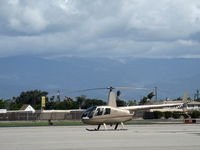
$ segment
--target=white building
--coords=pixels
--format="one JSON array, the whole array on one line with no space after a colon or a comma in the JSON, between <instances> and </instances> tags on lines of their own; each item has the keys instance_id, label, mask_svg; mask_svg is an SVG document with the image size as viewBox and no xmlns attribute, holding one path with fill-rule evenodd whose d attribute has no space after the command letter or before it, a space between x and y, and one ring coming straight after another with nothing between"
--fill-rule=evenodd
<instances>
[{"instance_id":1,"label":"white building","mask_svg":"<svg viewBox=\"0 0 200 150\"><path fill-rule=\"evenodd\" d=\"M7 110L5 109L0 109L0 113L7 113Z\"/></svg>"},{"instance_id":2,"label":"white building","mask_svg":"<svg viewBox=\"0 0 200 150\"><path fill-rule=\"evenodd\" d=\"M200 110L200 102L194 101L190 102L187 104L187 109L190 110Z\"/></svg>"},{"instance_id":3,"label":"white building","mask_svg":"<svg viewBox=\"0 0 200 150\"><path fill-rule=\"evenodd\" d=\"M30 105L28 104L23 105L20 109L20 111L30 111L34 113L35 113L35 109Z\"/></svg>"}]
</instances>

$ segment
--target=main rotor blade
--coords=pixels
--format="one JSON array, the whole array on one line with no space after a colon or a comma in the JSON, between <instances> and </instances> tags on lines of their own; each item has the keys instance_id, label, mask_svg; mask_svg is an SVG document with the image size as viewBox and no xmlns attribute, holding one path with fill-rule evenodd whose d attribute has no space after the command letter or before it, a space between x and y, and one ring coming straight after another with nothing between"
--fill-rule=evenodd
<instances>
[{"instance_id":1,"label":"main rotor blade","mask_svg":"<svg viewBox=\"0 0 200 150\"><path fill-rule=\"evenodd\" d=\"M66 94L70 94L82 92L92 91L99 90L108 90L119 89L134 90L151 90L153 89L143 88L139 88L125 87L115 87L109 86L111 87L97 88L85 89L81 90L69 91L63 92L59 92L55 94L48 94L49 98L51 96L63 95Z\"/></svg>"},{"instance_id":2,"label":"main rotor blade","mask_svg":"<svg viewBox=\"0 0 200 150\"><path fill-rule=\"evenodd\" d=\"M125 87L112 87L116 89L121 89L134 90L151 90L153 89L143 88L139 88Z\"/></svg>"},{"instance_id":3,"label":"main rotor blade","mask_svg":"<svg viewBox=\"0 0 200 150\"><path fill-rule=\"evenodd\" d=\"M91 89L86 89L82 90L70 91L66 93L75 93L84 92L96 90L104 90L109 88L93 88Z\"/></svg>"},{"instance_id":4,"label":"main rotor blade","mask_svg":"<svg viewBox=\"0 0 200 150\"><path fill-rule=\"evenodd\" d=\"M85 89L81 90L69 91L61 92L57 93L59 92L55 93L48 94L48 97L56 96L60 95L71 94L75 93L84 92L98 90L107 90L111 88L93 88L89 89ZM63 89L63 91L64 91L64 90Z\"/></svg>"}]
</instances>

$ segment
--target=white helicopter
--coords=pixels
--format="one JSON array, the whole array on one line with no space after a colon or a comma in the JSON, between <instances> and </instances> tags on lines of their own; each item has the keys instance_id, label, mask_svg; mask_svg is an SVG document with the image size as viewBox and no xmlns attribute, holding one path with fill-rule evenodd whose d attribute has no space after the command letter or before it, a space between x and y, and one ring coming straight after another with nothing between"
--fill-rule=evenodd
<instances>
[{"instance_id":1,"label":"white helicopter","mask_svg":"<svg viewBox=\"0 0 200 150\"><path fill-rule=\"evenodd\" d=\"M118 87L107 87L109 88L105 88L87 89L88 90L109 89L108 100L108 105L104 106L93 106L89 108L84 112L83 113L81 118L83 123L91 125L97 125L99 126L95 129L88 129L86 130L93 131L97 131L100 129L101 125L103 125L105 130L107 130L107 126L105 125L115 125L114 130L117 130L119 124L121 124L122 128L121 130L126 130L124 127L124 122L128 121L132 119L134 115L134 111L137 110L141 110L150 109L167 107L176 106L183 106L184 102L180 103L165 104L153 105L145 105L133 106L121 107L117 107L116 102L116 96L113 90L114 89L129 89L133 90L137 89L141 89L143 88L138 88ZM183 99L183 101L186 101L187 99L187 95L185 95Z\"/></svg>"}]
</instances>

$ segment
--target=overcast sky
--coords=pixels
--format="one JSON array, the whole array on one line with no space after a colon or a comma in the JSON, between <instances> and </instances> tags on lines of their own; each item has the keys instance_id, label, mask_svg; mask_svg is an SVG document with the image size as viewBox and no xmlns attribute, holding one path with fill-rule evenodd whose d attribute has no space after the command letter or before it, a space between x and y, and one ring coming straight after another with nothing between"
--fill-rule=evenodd
<instances>
[{"instance_id":1,"label":"overcast sky","mask_svg":"<svg viewBox=\"0 0 200 150\"><path fill-rule=\"evenodd\" d=\"M115 58L122 57L145 58L200 58L200 0L111 0L0 0L0 57L4 57L26 55L40 56L49 58L70 57L108 57Z\"/></svg>"}]
</instances>

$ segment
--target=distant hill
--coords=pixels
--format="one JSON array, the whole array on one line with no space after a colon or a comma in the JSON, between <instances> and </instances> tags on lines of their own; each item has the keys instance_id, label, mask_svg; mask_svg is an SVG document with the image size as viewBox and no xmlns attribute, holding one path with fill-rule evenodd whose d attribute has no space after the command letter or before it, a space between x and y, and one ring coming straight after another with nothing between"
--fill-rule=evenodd
<instances>
[{"instance_id":1,"label":"distant hill","mask_svg":"<svg viewBox=\"0 0 200 150\"><path fill-rule=\"evenodd\" d=\"M116 86L141 87L154 88L152 87L158 86L160 90L158 94L160 98L181 96L184 91L188 91L192 94L196 88L200 87L200 72L199 68L200 64L200 59L135 59L125 58L121 59L101 58L63 58L58 60L39 58L41 57L19 56L18 57L0 58L0 98L10 98L19 95L22 90L38 89L45 90L51 93L55 93L58 90L67 91L99 87ZM122 91L122 98L129 99L139 99L149 91ZM96 98L102 98L106 99L107 95L105 91L96 91L94 92L79 93L72 95L64 94L68 96L77 96L81 94L92 96Z\"/></svg>"}]
</instances>

